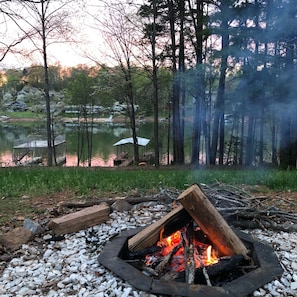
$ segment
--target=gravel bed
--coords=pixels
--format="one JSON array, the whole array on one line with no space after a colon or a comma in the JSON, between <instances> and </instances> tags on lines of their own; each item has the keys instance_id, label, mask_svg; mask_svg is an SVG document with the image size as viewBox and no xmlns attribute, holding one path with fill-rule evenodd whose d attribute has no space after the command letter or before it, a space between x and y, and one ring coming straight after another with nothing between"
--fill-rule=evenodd
<instances>
[{"instance_id":1,"label":"gravel bed","mask_svg":"<svg viewBox=\"0 0 297 297\"><path fill-rule=\"evenodd\" d=\"M67 234L62 241L50 241L51 234L44 234L27 245L23 245L14 258L8 263L0 276L0 296L4 297L19 296L86 296L103 297L107 296L126 297L152 297L156 295L136 290L99 264L97 258L107 242L121 232L127 229L148 225L164 216L170 210L167 204L158 204L150 202L136 205L131 211L123 212L114 211L107 222L73 234ZM284 270L282 276L254 292L251 296L263 296L267 297L276 296L297 296L297 233L275 232L268 230L245 231L262 241L268 242L274 248Z\"/></svg>"}]
</instances>

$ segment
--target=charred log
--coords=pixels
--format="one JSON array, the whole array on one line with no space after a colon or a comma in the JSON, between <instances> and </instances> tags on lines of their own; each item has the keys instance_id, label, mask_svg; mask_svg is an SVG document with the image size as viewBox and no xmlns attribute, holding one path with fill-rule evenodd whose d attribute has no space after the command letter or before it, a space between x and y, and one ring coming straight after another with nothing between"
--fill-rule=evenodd
<instances>
[{"instance_id":1,"label":"charred log","mask_svg":"<svg viewBox=\"0 0 297 297\"><path fill-rule=\"evenodd\" d=\"M235 256L221 258L218 263L207 266L200 267L195 270L195 274L194 283L206 284L205 273L203 270L204 268L212 284L216 285L222 281L225 283L229 276L230 279L238 277L239 274L243 275L242 266L247 266L251 264L244 259L243 255L233 255ZM186 277L186 272L180 272L175 281L184 282ZM254 267L253 265L249 267Z\"/></svg>"},{"instance_id":2,"label":"charred log","mask_svg":"<svg viewBox=\"0 0 297 297\"><path fill-rule=\"evenodd\" d=\"M153 246L137 251L133 252L129 252L127 256L127 259L130 260L136 259L140 259L148 255L149 255L160 252L162 248L158 246Z\"/></svg>"}]
</instances>

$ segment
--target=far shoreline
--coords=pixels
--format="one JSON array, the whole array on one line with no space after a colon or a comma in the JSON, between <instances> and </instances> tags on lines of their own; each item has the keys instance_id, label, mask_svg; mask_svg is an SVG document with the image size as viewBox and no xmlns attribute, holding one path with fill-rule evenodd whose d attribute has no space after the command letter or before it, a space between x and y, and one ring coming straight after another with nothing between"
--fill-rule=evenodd
<instances>
[{"instance_id":1,"label":"far shoreline","mask_svg":"<svg viewBox=\"0 0 297 297\"><path fill-rule=\"evenodd\" d=\"M19 117L9 117L9 115L7 119L2 119L2 121L0 117L0 123L5 123L24 122L46 122L46 117L23 117L25 118ZM88 118L88 122L101 123L129 123L129 121L128 117L120 116L116 116L118 117L113 117L112 119L103 117ZM78 117L64 117L62 118L61 118L60 122L67 123L74 123L78 121ZM148 122L153 122L153 117L146 117L141 121ZM84 121L85 119L80 117L80 121ZM137 123L138 119L136 119Z\"/></svg>"}]
</instances>

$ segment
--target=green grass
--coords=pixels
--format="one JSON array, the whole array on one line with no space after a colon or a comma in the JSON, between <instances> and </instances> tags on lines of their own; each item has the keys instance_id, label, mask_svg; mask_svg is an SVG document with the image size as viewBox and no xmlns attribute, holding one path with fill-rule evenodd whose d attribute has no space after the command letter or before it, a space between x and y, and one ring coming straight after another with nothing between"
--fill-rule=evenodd
<instances>
[{"instance_id":1,"label":"green grass","mask_svg":"<svg viewBox=\"0 0 297 297\"><path fill-rule=\"evenodd\" d=\"M0 226L4 224L8 221L12 221L18 215L22 215L28 217L33 217L38 211L29 201L35 197L44 196L61 192L69 191L71 198L75 197L79 198L100 197L106 198L109 194L122 194L136 189L140 192L159 192L160 183L163 188L176 189L182 191L194 183L210 185L214 183L219 182L240 187L241 185L260 186L276 191L297 191L297 171L289 171L250 169L249 170L231 169L197 169L195 170L183 167L151 168L139 168L135 169L131 168L120 169L110 168L83 168L73 167L61 168L35 167L27 168L12 167L8 168L0 168ZM30 197L24 200L24 196Z\"/></svg>"},{"instance_id":2,"label":"green grass","mask_svg":"<svg viewBox=\"0 0 297 297\"><path fill-rule=\"evenodd\" d=\"M248 170L230 169L192 169L180 167L154 169L156 168L134 169L78 168L79 167L65 168L54 168L42 167L20 168L0 168L0 197L12 197L26 195L43 195L56 192L68 190L73 191L81 195L87 195L95 190L99 192L125 192L134 189L157 190L161 182L163 187L174 188L182 190L194 183L200 183L211 184L218 181L224 183L234 185L262 185L274 190L286 190L297 191L297 171L289 171L252 169Z\"/></svg>"},{"instance_id":3,"label":"green grass","mask_svg":"<svg viewBox=\"0 0 297 297\"><path fill-rule=\"evenodd\" d=\"M0 111L0 116L5 115L13 119L34 119L32 120L36 119L41 120L46 118L46 114L44 113L35 113L31 111L13 112L8 112Z\"/></svg>"}]
</instances>

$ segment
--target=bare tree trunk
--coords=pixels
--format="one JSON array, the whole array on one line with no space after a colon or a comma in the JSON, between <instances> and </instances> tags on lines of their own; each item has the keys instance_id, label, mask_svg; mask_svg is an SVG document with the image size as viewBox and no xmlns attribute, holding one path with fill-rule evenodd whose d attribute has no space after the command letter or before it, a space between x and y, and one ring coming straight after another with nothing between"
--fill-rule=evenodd
<instances>
[{"instance_id":1,"label":"bare tree trunk","mask_svg":"<svg viewBox=\"0 0 297 297\"><path fill-rule=\"evenodd\" d=\"M243 162L244 154L244 149L245 143L244 139L245 139L244 135L245 129L244 130L245 124L245 115L244 111L245 105L243 101L242 108L240 117L241 119L240 130L240 146L239 161L239 165L243 165L244 161Z\"/></svg>"},{"instance_id":2,"label":"bare tree trunk","mask_svg":"<svg viewBox=\"0 0 297 297\"><path fill-rule=\"evenodd\" d=\"M294 41L294 36L288 36L288 41L286 45L286 55L285 60L286 64L283 70L283 79L288 85L283 86L282 94L286 99L285 106L281 112L280 110L281 118L280 133L281 137L280 142L280 167L284 169L296 169L296 139L293 138L296 136L296 126L293 125L296 124L295 117L296 107L292 104L292 100L291 89L295 81L296 85L296 78L293 78L296 71L296 67L294 62L295 56L295 49L296 45Z\"/></svg>"},{"instance_id":3,"label":"bare tree trunk","mask_svg":"<svg viewBox=\"0 0 297 297\"><path fill-rule=\"evenodd\" d=\"M172 58L173 80L172 97L172 116L173 122L172 126L173 130L173 161L178 164L184 163L184 159L183 142L181 130L180 106L180 88L179 81L177 75L177 68L176 51L177 47L175 39L175 22L174 5L172 0L168 0L169 15L170 29L171 42Z\"/></svg>"},{"instance_id":4,"label":"bare tree trunk","mask_svg":"<svg viewBox=\"0 0 297 297\"><path fill-rule=\"evenodd\" d=\"M255 118L254 111L250 111L249 113L248 130L247 134L246 151L246 160L245 164L248 166L251 166L254 159L255 151L255 124L256 120Z\"/></svg>"},{"instance_id":5,"label":"bare tree trunk","mask_svg":"<svg viewBox=\"0 0 297 297\"><path fill-rule=\"evenodd\" d=\"M201 120L202 122L201 115L201 100L200 96L195 98L194 109L194 121L193 126L192 145L192 153L191 160L192 164L200 165L199 164L200 153L201 133Z\"/></svg>"},{"instance_id":6,"label":"bare tree trunk","mask_svg":"<svg viewBox=\"0 0 297 297\"><path fill-rule=\"evenodd\" d=\"M126 95L128 99L128 105L127 103L128 109L128 113L130 121L130 125L132 132L133 143L134 153L134 160L137 165L139 162L139 148L137 139L136 126L135 115L134 96L133 92L132 75L132 66L131 68L129 57L126 62L127 64L127 68L126 70L122 64L122 70L124 73L126 84Z\"/></svg>"},{"instance_id":7,"label":"bare tree trunk","mask_svg":"<svg viewBox=\"0 0 297 297\"><path fill-rule=\"evenodd\" d=\"M46 122L47 132L47 164L48 166L52 166L53 162L53 155L52 151L53 147L52 130L51 111L50 103L49 86L49 77L47 59L47 51L46 32L45 5L46 0L42 0L41 2L42 10L41 20L42 24L42 35L43 51L44 73L45 80L44 84L44 88L46 104L46 114L47 124Z\"/></svg>"},{"instance_id":8,"label":"bare tree trunk","mask_svg":"<svg viewBox=\"0 0 297 297\"><path fill-rule=\"evenodd\" d=\"M264 135L265 125L265 121L264 117L266 113L265 107L264 107L262 102L261 101L259 120L259 145L258 149L259 161L259 165L261 165L261 167L264 163ZM262 100L266 101L265 96L265 94L263 94Z\"/></svg>"},{"instance_id":9,"label":"bare tree trunk","mask_svg":"<svg viewBox=\"0 0 297 297\"><path fill-rule=\"evenodd\" d=\"M217 96L215 106L215 111L213 127L212 144L210 160L211 165L216 163L218 144L219 140L219 164L221 165L223 164L224 148L224 127L225 125L224 120L225 98L225 85L227 65L227 61L228 55L227 50L229 46L228 20L224 19L221 26L222 30L223 30L222 35L222 53L220 73L219 83ZM224 12L224 9L221 11Z\"/></svg>"},{"instance_id":10,"label":"bare tree trunk","mask_svg":"<svg viewBox=\"0 0 297 297\"><path fill-rule=\"evenodd\" d=\"M179 52L179 70L178 68L179 75L179 79L181 106L180 132L179 150L179 154L180 158L179 159L179 163L184 163L184 138L185 116L185 99L186 95L185 84L185 55L184 32L185 10L185 0L180 0L180 11L179 16L180 14L180 21Z\"/></svg>"},{"instance_id":11,"label":"bare tree trunk","mask_svg":"<svg viewBox=\"0 0 297 297\"><path fill-rule=\"evenodd\" d=\"M226 75L227 61L227 57L222 57L220 76L219 82L218 91L215 107L215 111L213 127L212 144L211 155L210 160L211 164L215 164L216 162L217 151L218 145L219 140L219 164L221 165L223 164L224 144L224 109L225 83Z\"/></svg>"},{"instance_id":12,"label":"bare tree trunk","mask_svg":"<svg viewBox=\"0 0 297 297\"><path fill-rule=\"evenodd\" d=\"M88 152L87 156L88 162L88 167L91 167L92 165L92 158L93 140L93 135L94 119L94 115L93 111L94 103L92 98L91 106L92 110L91 111L91 120L89 125L88 120L88 113L86 113L87 119L87 129L86 133L87 137L87 152Z\"/></svg>"},{"instance_id":13,"label":"bare tree trunk","mask_svg":"<svg viewBox=\"0 0 297 297\"><path fill-rule=\"evenodd\" d=\"M280 128L281 134L280 132L281 137L280 138L280 167L283 169L289 169L291 164L291 140L291 129L292 115L290 111L283 110L281 113L281 121Z\"/></svg>"},{"instance_id":14,"label":"bare tree trunk","mask_svg":"<svg viewBox=\"0 0 297 297\"><path fill-rule=\"evenodd\" d=\"M273 107L272 112L272 164L276 166L278 165L277 152L277 144L276 121L275 112Z\"/></svg>"},{"instance_id":15,"label":"bare tree trunk","mask_svg":"<svg viewBox=\"0 0 297 297\"><path fill-rule=\"evenodd\" d=\"M153 0L153 26L151 42L152 50L153 82L153 97L154 119L154 162L157 167L160 165L159 154L159 124L158 126L159 118L159 111L158 84L158 79L156 59L156 29L157 9L156 0Z\"/></svg>"},{"instance_id":16,"label":"bare tree trunk","mask_svg":"<svg viewBox=\"0 0 297 297\"><path fill-rule=\"evenodd\" d=\"M187 1L189 6L193 24L194 24L195 32L196 42L192 42L195 50L197 62L196 73L196 91L194 107L194 120L192 140L192 150L191 163L199 165L202 128L202 124L205 120L204 101L205 97L205 93L204 72L201 66L203 62L202 50L203 46L203 36L202 32L203 28L203 1L199 0L196 4L197 17L195 17L193 13L194 9L192 9L191 5L191 1Z\"/></svg>"}]
</instances>

